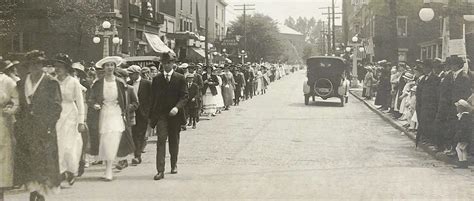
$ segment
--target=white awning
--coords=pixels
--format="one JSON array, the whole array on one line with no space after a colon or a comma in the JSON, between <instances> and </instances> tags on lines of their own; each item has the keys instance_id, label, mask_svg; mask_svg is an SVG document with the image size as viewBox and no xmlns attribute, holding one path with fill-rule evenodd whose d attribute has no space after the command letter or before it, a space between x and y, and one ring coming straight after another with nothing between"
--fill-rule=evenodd
<instances>
[{"instance_id":1,"label":"white awning","mask_svg":"<svg viewBox=\"0 0 474 201\"><path fill-rule=\"evenodd\" d=\"M175 54L173 50L164 44L163 42L158 35L155 34L145 33L145 36L149 44L154 51L158 53L170 53Z\"/></svg>"},{"instance_id":2,"label":"white awning","mask_svg":"<svg viewBox=\"0 0 474 201\"><path fill-rule=\"evenodd\" d=\"M199 48L191 48L193 51L203 58L205 58L205 51L203 49Z\"/></svg>"}]
</instances>

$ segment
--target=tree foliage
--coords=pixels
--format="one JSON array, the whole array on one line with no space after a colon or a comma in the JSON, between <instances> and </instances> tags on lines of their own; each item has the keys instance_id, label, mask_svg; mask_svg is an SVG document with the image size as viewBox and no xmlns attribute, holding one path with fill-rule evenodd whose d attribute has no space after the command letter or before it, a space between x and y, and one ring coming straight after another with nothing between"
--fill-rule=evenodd
<instances>
[{"instance_id":1,"label":"tree foliage","mask_svg":"<svg viewBox=\"0 0 474 201\"><path fill-rule=\"evenodd\" d=\"M109 6L108 1L94 0L57 0L48 9L48 19L50 23L52 31L66 37L71 43L76 45L69 51L74 51L76 55L80 55L80 51L82 51L82 47L86 39L90 39L94 35L96 27L100 26L100 25L104 19L100 19L101 14L108 10Z\"/></svg>"},{"instance_id":2,"label":"tree foliage","mask_svg":"<svg viewBox=\"0 0 474 201\"><path fill-rule=\"evenodd\" d=\"M0 39L1 39L7 36L14 28L16 20L16 15L14 11L18 5L15 3L8 3L4 2L0 7Z\"/></svg>"},{"instance_id":3,"label":"tree foliage","mask_svg":"<svg viewBox=\"0 0 474 201\"><path fill-rule=\"evenodd\" d=\"M242 15L235 20L230 23L230 31L229 35L235 36L239 35L244 37L244 26L246 27L247 45L246 51L248 52L249 61L258 62L262 57L267 61L277 61L282 54L283 47L278 35L279 33L277 22L270 17L262 14L257 13L255 14L246 16L246 25L244 25L244 20ZM244 47L243 43L245 39L241 38L241 47Z\"/></svg>"},{"instance_id":4,"label":"tree foliage","mask_svg":"<svg viewBox=\"0 0 474 201\"><path fill-rule=\"evenodd\" d=\"M285 20L284 25L285 25L301 33L305 36L305 40L309 43L315 44L320 36L320 33L323 28L323 24L321 20L315 21L317 20L313 17L309 19L305 17L298 17L296 21L294 18L290 16Z\"/></svg>"}]
</instances>

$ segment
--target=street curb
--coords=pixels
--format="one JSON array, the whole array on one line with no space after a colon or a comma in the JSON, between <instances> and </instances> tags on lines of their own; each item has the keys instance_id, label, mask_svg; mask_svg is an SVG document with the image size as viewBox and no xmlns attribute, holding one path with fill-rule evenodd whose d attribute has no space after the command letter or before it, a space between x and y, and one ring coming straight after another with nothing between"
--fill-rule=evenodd
<instances>
[{"instance_id":1,"label":"street curb","mask_svg":"<svg viewBox=\"0 0 474 201\"><path fill-rule=\"evenodd\" d=\"M404 127L396 123L394 119L380 111L371 104L366 101L361 97L355 93L351 90L348 91L357 99L362 102L371 110L375 113L379 115L383 120L387 122L393 127L400 131L404 134L410 139L414 142L416 141L416 137L415 133L407 131ZM455 157L450 157L446 155L439 152L436 152L429 147L428 145L421 143L417 146L420 148L425 152L427 153L437 160L444 162L448 164L455 165L457 164L457 161Z\"/></svg>"}]
</instances>

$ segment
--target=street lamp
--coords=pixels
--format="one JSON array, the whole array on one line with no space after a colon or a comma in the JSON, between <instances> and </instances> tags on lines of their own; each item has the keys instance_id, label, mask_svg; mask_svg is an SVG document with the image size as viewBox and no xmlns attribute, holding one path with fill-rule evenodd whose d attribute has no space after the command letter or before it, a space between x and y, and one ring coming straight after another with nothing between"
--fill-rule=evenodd
<instances>
[{"instance_id":1,"label":"street lamp","mask_svg":"<svg viewBox=\"0 0 474 201\"><path fill-rule=\"evenodd\" d=\"M97 44L100 43L101 40L100 37L95 36L94 38L93 36L93 43Z\"/></svg>"},{"instance_id":2,"label":"street lamp","mask_svg":"<svg viewBox=\"0 0 474 201\"><path fill-rule=\"evenodd\" d=\"M357 35L353 37L352 38L352 42L357 43L359 39L358 39Z\"/></svg>"},{"instance_id":3,"label":"street lamp","mask_svg":"<svg viewBox=\"0 0 474 201\"><path fill-rule=\"evenodd\" d=\"M358 87L358 81L357 76L358 78L357 71L357 55L358 51L361 52L361 53L365 51L365 49L362 42L358 37L358 35L354 35L351 40L353 43L346 47L346 52L350 53L349 52L353 51L352 58L352 77L351 86L354 87Z\"/></svg>"},{"instance_id":4,"label":"street lamp","mask_svg":"<svg viewBox=\"0 0 474 201\"><path fill-rule=\"evenodd\" d=\"M115 44L119 44L120 42L120 38L116 36L112 39L112 42Z\"/></svg>"},{"instance_id":5,"label":"street lamp","mask_svg":"<svg viewBox=\"0 0 474 201\"><path fill-rule=\"evenodd\" d=\"M424 7L426 8L422 8L419 12L419 16L422 21L427 22L431 21L434 17L435 14L433 9L428 7Z\"/></svg>"},{"instance_id":6,"label":"street lamp","mask_svg":"<svg viewBox=\"0 0 474 201\"><path fill-rule=\"evenodd\" d=\"M109 21L105 21L102 23L102 27L105 29L109 29L111 27L111 23Z\"/></svg>"},{"instance_id":7,"label":"street lamp","mask_svg":"<svg viewBox=\"0 0 474 201\"><path fill-rule=\"evenodd\" d=\"M241 61L243 65L245 61L244 59L248 58L247 53L246 54L245 50L241 50L241 51L238 56L240 59L241 57Z\"/></svg>"},{"instance_id":8,"label":"street lamp","mask_svg":"<svg viewBox=\"0 0 474 201\"><path fill-rule=\"evenodd\" d=\"M113 36L112 40L113 44L117 45L120 44L120 40L121 40L118 36L118 32L115 25L112 28L112 24L108 21L106 20L101 24L102 30L101 32L96 26L95 36L96 35L93 39L93 43L98 44L101 40L99 36L101 36L104 38L103 55L104 57L109 56L109 38Z\"/></svg>"}]
</instances>

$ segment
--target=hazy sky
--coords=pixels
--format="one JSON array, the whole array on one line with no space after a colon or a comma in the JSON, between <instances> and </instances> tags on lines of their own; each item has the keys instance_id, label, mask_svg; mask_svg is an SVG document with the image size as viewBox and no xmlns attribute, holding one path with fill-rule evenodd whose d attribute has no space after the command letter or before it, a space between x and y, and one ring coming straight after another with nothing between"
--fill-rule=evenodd
<instances>
[{"instance_id":1,"label":"hazy sky","mask_svg":"<svg viewBox=\"0 0 474 201\"><path fill-rule=\"evenodd\" d=\"M251 11L265 14L282 23L283 23L286 18L290 16L296 18L300 16L309 18L314 17L318 20L318 19L322 19L327 20L327 16L322 15L323 11L325 14L327 11L318 8L323 7L331 6L331 0L225 0L229 4L227 7L227 22L234 20L237 16L242 14L242 11L235 11L235 5L246 3L249 4L255 4L256 11ZM341 11L341 5L342 0L335 0L336 7L336 13ZM340 25L340 20L335 23Z\"/></svg>"}]
</instances>

